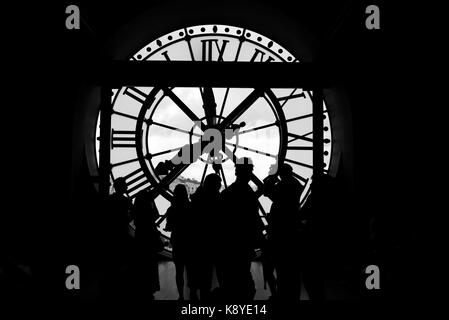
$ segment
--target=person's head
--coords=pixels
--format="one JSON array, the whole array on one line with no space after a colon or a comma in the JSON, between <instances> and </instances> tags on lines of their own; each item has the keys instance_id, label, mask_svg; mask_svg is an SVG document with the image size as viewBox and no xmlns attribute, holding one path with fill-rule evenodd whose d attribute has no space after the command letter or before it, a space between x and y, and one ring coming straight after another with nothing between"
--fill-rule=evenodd
<instances>
[{"instance_id":1,"label":"person's head","mask_svg":"<svg viewBox=\"0 0 449 320\"><path fill-rule=\"evenodd\" d=\"M119 194L123 194L127 191L127 187L126 180L124 177L120 177L116 179L115 178L114 184L114 188L116 193Z\"/></svg>"},{"instance_id":2,"label":"person's head","mask_svg":"<svg viewBox=\"0 0 449 320\"><path fill-rule=\"evenodd\" d=\"M291 178L293 175L293 170L291 166L285 163L281 165L279 169L279 177L282 179L280 180L285 180Z\"/></svg>"},{"instance_id":3,"label":"person's head","mask_svg":"<svg viewBox=\"0 0 449 320\"><path fill-rule=\"evenodd\" d=\"M235 171L236 179L241 182L248 183L251 179L253 168L254 167L251 159L246 157L239 159L238 163L235 164Z\"/></svg>"},{"instance_id":4,"label":"person's head","mask_svg":"<svg viewBox=\"0 0 449 320\"><path fill-rule=\"evenodd\" d=\"M173 196L174 201L180 203L187 202L189 199L187 189L185 185L183 184L178 184L174 189L173 194L174 192L174 198Z\"/></svg>"},{"instance_id":5,"label":"person's head","mask_svg":"<svg viewBox=\"0 0 449 320\"><path fill-rule=\"evenodd\" d=\"M276 174L278 169L278 165L277 162L275 163L270 165L268 175L274 175Z\"/></svg>"},{"instance_id":6,"label":"person's head","mask_svg":"<svg viewBox=\"0 0 449 320\"><path fill-rule=\"evenodd\" d=\"M205 177L204 184L204 190L206 190L208 192L214 193L218 193L221 187L221 179L219 175L215 173L211 173Z\"/></svg>"}]
</instances>

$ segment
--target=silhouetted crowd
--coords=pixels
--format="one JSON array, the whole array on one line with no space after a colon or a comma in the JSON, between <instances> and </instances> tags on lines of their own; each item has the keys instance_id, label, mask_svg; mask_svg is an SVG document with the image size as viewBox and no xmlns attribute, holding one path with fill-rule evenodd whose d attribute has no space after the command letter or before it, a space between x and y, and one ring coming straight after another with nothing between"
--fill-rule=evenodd
<instances>
[{"instance_id":1,"label":"silhouetted crowd","mask_svg":"<svg viewBox=\"0 0 449 320\"><path fill-rule=\"evenodd\" d=\"M299 300L302 279L311 299L324 300L324 286L317 273L319 263L314 254L301 245L311 240L309 224L304 224L304 216L310 215L310 208L300 209L300 199L304 186L294 177L291 166L283 164L276 173L265 178L263 186L256 191L249 184L253 177L253 165L250 158L244 158L243 163L235 166L236 181L222 191L222 182L219 173L213 173L206 176L203 183L190 198L185 185L179 184L174 188L171 204L165 215L166 221L165 230L171 232L172 257L175 267L179 300L184 300L184 281L186 277L190 301L249 301L255 298L256 289L251 270L251 264L259 249L263 270L264 282L268 284L271 294L270 299ZM124 178L117 178L114 183L115 193L108 197L106 202L104 234L105 248L105 261L111 274L104 275L108 280L113 273L125 274L130 294L146 292L149 299L154 299L153 294L160 290L158 264L158 253L164 250L165 245L157 228L156 221L160 216L150 191L139 192L133 204L126 196L126 183ZM268 223L265 227L259 212L259 198L262 194L272 200L272 206L266 217ZM114 282L104 281L105 292L112 292L119 287L120 277ZM134 238L130 237L129 224L133 220L135 227ZM213 288L214 276L219 284Z\"/></svg>"},{"instance_id":2,"label":"silhouetted crowd","mask_svg":"<svg viewBox=\"0 0 449 320\"><path fill-rule=\"evenodd\" d=\"M152 300L159 290L160 299L174 298L162 289L175 282L180 300L223 301L248 301L254 299L256 291L252 270L254 260L261 262L264 283L269 289L272 301L300 301L301 287L306 289L309 299L317 301L333 298L359 297L368 299L410 297L416 294L416 290L411 290L410 271L404 272L415 258L414 244L401 228L405 220L401 215L396 218L387 211L376 210L376 203L371 203L364 209L374 211L368 223L364 219L370 215L351 210L352 214L339 214L346 203L333 178L327 175L322 176L319 183L312 182L311 188L318 201L303 201L309 195L305 194L303 185L296 179L290 165L282 164L261 182L254 180L253 169L250 159L235 167L236 181L223 190L219 170L206 176L201 186L190 197L184 184L175 185L168 211L159 213L155 203L153 189L138 192L133 203L127 195L127 180L118 177L114 182L115 192L104 199L96 199L91 209L83 206L73 208L73 213L83 209L95 215L90 229L81 224L85 221L75 221L87 234L76 235L76 240L85 237L92 240L78 250L73 259L71 251L53 259L61 262L52 266L48 261L51 256L42 256L42 251L35 245L24 255L23 250L10 253L0 262L0 288L13 297L58 297L62 290L63 298L112 301L120 303L127 299L132 302ZM158 231L165 221L165 231L170 232L171 258L175 267L175 279L160 277L161 259L169 244ZM82 290L66 290L64 284L66 274L60 272L73 263L82 269ZM366 290L366 266L375 264L382 270L382 290ZM263 223L261 205L258 200L262 195L271 199L272 204L265 217L267 223ZM20 234L37 234L41 230L34 225L25 226ZM251 180L257 184L257 191L250 186ZM360 218L355 222L348 220Z\"/></svg>"}]
</instances>

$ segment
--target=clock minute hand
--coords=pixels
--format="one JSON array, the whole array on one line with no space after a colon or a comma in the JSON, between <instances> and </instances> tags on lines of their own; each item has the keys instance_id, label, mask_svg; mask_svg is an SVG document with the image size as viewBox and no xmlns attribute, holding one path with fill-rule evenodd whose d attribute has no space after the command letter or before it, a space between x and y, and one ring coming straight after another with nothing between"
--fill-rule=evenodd
<instances>
[{"instance_id":1,"label":"clock minute hand","mask_svg":"<svg viewBox=\"0 0 449 320\"><path fill-rule=\"evenodd\" d=\"M211 87L204 87L202 92L203 106L205 113L206 117L206 121L209 126L212 126L216 124L216 107L217 107L213 91Z\"/></svg>"},{"instance_id":2,"label":"clock minute hand","mask_svg":"<svg viewBox=\"0 0 449 320\"><path fill-rule=\"evenodd\" d=\"M253 105L255 101L263 95L264 91L262 88L256 88L222 121L219 125L219 130L223 131L227 128L234 123L234 121L238 119L247 109Z\"/></svg>"}]
</instances>

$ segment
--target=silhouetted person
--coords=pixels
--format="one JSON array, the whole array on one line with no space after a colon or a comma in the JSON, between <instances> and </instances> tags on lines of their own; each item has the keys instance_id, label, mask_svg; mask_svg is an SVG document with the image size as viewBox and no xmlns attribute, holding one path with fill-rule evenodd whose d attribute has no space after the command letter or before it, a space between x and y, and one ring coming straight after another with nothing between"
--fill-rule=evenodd
<instances>
[{"instance_id":1,"label":"silhouetted person","mask_svg":"<svg viewBox=\"0 0 449 320\"><path fill-rule=\"evenodd\" d=\"M107 198L107 215L105 223L108 229L108 232L111 238L110 243L113 248L114 252L120 251L122 255L124 249L125 251L129 240L129 233L130 211L132 204L131 200L126 195L127 187L125 178L120 177L115 180L114 185L115 192Z\"/></svg>"},{"instance_id":2,"label":"silhouetted person","mask_svg":"<svg viewBox=\"0 0 449 320\"><path fill-rule=\"evenodd\" d=\"M197 300L197 296L196 291L198 287L192 278L192 274L190 270L191 249L192 243L191 236L192 238L191 226L192 210L191 205L186 187L182 184L178 184L175 188L172 202L166 213L167 220L165 230L167 231L171 231L171 238L173 261L175 265L176 275L176 283L178 291L179 300L184 300L184 271L186 270L189 289L190 289L190 300Z\"/></svg>"},{"instance_id":3,"label":"silhouetted person","mask_svg":"<svg viewBox=\"0 0 449 320\"><path fill-rule=\"evenodd\" d=\"M300 198L303 188L299 182L293 175L292 167L287 164L282 164L279 169L278 173L280 180L274 175L270 176L265 179L264 190L264 194L273 201L268 217L269 227L268 231L269 247L277 277L277 292L282 300L299 300L300 294L300 280L298 251L299 231L299 218Z\"/></svg>"},{"instance_id":4,"label":"silhouetted person","mask_svg":"<svg viewBox=\"0 0 449 320\"><path fill-rule=\"evenodd\" d=\"M265 240L261 249L261 260L263 269L264 287L265 290L268 283L268 287L271 293L269 300L271 300L277 297L277 286L276 279L274 274L275 270L273 255L274 255L273 248L269 240Z\"/></svg>"},{"instance_id":5,"label":"silhouetted person","mask_svg":"<svg viewBox=\"0 0 449 320\"><path fill-rule=\"evenodd\" d=\"M220 209L220 197L221 179L218 174L213 173L206 176L203 184L192 197L193 212L192 237L193 243L192 250L192 269L199 287L201 300L206 301L210 300L214 264L216 266L219 252L217 252L217 224L218 212ZM221 271L217 270L218 275Z\"/></svg>"},{"instance_id":6,"label":"silhouetted person","mask_svg":"<svg viewBox=\"0 0 449 320\"><path fill-rule=\"evenodd\" d=\"M136 272L134 275L136 287L142 297L150 293L149 299L154 299L153 293L160 290L158 264L158 252L162 251L164 246L156 226L155 222L159 215L158 211L150 191L146 190L140 192L135 199L133 208L131 212L134 220L135 228L135 250L134 269Z\"/></svg>"},{"instance_id":7,"label":"silhouetted person","mask_svg":"<svg viewBox=\"0 0 449 320\"><path fill-rule=\"evenodd\" d=\"M319 185L316 185L316 179L310 187L313 193L312 198L307 201L301 210L301 219L305 222L301 238L301 253L303 260L301 263L301 270L304 286L308 294L310 300L321 301L325 299L324 266L325 263L324 258L330 256L327 247L338 235L338 226L334 223L329 221L335 208L336 203L342 199L337 197L333 185L333 178L328 175L323 175L320 179Z\"/></svg>"},{"instance_id":8,"label":"silhouetted person","mask_svg":"<svg viewBox=\"0 0 449 320\"><path fill-rule=\"evenodd\" d=\"M127 188L125 178L120 177L115 180L114 185L115 192L106 198L102 214L103 220L103 245L104 271L103 288L106 295L114 295L114 291L119 291L118 287L122 284L124 269L127 263L127 258L131 237L129 233L130 211L132 204L131 200L125 195Z\"/></svg>"},{"instance_id":9,"label":"silhouetted person","mask_svg":"<svg viewBox=\"0 0 449 320\"><path fill-rule=\"evenodd\" d=\"M301 236L301 255L302 259L300 269L304 285L310 300L320 301L324 300L325 296L324 280L323 257L325 253L323 250L323 241L325 241L325 236L323 233L323 227L321 221L322 214L321 210L314 209L311 199L308 200L301 211L301 216L306 219L305 226Z\"/></svg>"},{"instance_id":10,"label":"silhouetted person","mask_svg":"<svg viewBox=\"0 0 449 320\"><path fill-rule=\"evenodd\" d=\"M223 215L220 222L222 227L221 232L222 242L220 246L223 262L222 269L224 297L227 299L244 301L253 300L255 292L255 285L250 271L251 267L251 262L255 255L255 249L260 246L263 239L263 225L258 212L258 199L256 194L248 184L252 177L253 166L249 158L244 158L244 163L235 165L236 181L221 193L222 199Z\"/></svg>"}]
</instances>

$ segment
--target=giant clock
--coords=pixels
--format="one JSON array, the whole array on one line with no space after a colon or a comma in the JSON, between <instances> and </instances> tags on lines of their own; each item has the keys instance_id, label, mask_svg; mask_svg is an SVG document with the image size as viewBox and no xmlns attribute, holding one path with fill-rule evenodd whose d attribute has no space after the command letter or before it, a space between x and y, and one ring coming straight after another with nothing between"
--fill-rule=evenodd
<instances>
[{"instance_id":1,"label":"giant clock","mask_svg":"<svg viewBox=\"0 0 449 320\"><path fill-rule=\"evenodd\" d=\"M234 182L234 161L249 156L254 162L254 178L251 184L255 189L266 176L276 170L278 164L287 163L293 167L294 175L304 187L300 205L304 204L310 194L313 169L313 140L312 93L298 88L271 88L262 90L254 88L156 87L123 87L112 90L111 138L110 149L111 181L124 176L128 185L128 196L133 199L140 191L148 189L154 190L155 201L160 214L164 214L170 203L173 185L180 182L188 183L192 190L203 181L207 173L216 172L221 175L224 187ZM301 59L292 55L287 49L263 35L246 28L218 25L199 25L179 29L155 39L134 53L130 60L201 61L220 61L279 63L301 63ZM206 149L184 166L174 168L166 165L184 150L204 140L205 133L214 128L223 133L227 130L230 134L223 134L223 148L219 153ZM331 163L332 135L331 125L326 106L323 101L324 172L328 170ZM272 202L262 194L259 198L261 218L266 225L265 215ZM160 230L167 238L171 235L164 231L165 220L163 216L156 221ZM218 159L222 163L218 167L212 163Z\"/></svg>"}]
</instances>

